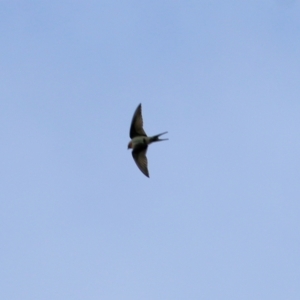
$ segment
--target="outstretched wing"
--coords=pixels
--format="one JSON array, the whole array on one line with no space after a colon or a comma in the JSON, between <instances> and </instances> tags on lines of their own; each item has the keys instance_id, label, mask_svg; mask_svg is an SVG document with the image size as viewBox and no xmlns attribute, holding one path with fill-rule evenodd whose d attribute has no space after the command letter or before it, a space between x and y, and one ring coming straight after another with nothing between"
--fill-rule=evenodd
<instances>
[{"instance_id":1,"label":"outstretched wing","mask_svg":"<svg viewBox=\"0 0 300 300\"><path fill-rule=\"evenodd\" d=\"M147 166L148 164L146 154L147 150L147 146L140 149L136 149L132 151L132 155L134 160L138 167L145 176L149 177L148 167Z\"/></svg>"},{"instance_id":2,"label":"outstretched wing","mask_svg":"<svg viewBox=\"0 0 300 300\"><path fill-rule=\"evenodd\" d=\"M142 111L141 104L139 104L135 111L135 112L132 119L130 130L130 137L131 139L137 136L147 136L143 128L143 124Z\"/></svg>"}]
</instances>

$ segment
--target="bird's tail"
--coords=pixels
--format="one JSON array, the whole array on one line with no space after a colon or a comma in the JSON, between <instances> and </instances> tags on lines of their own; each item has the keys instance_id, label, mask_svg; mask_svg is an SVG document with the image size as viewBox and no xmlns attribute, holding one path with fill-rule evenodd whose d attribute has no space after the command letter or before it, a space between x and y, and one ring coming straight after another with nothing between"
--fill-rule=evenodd
<instances>
[{"instance_id":1,"label":"bird's tail","mask_svg":"<svg viewBox=\"0 0 300 300\"><path fill-rule=\"evenodd\" d=\"M150 143L160 141L169 140L167 139L160 139L159 137L162 135L167 133L168 132L163 132L163 133L156 135L150 138Z\"/></svg>"}]
</instances>

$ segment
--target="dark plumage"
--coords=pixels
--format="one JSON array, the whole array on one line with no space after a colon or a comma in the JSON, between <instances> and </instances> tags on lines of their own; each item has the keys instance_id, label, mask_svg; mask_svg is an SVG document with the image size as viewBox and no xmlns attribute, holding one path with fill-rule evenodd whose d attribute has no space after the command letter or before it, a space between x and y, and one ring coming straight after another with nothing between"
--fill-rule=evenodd
<instances>
[{"instance_id":1,"label":"dark plumage","mask_svg":"<svg viewBox=\"0 0 300 300\"><path fill-rule=\"evenodd\" d=\"M134 113L131 124L130 131L129 135L130 135L131 140L128 145L128 149L132 148L132 155L138 167L145 176L149 177L149 173L147 165L148 165L146 154L149 143L166 140L168 139L160 139L158 137L168 132L166 132L150 137L147 136L143 128L143 124L142 111L141 104L139 104Z\"/></svg>"}]
</instances>

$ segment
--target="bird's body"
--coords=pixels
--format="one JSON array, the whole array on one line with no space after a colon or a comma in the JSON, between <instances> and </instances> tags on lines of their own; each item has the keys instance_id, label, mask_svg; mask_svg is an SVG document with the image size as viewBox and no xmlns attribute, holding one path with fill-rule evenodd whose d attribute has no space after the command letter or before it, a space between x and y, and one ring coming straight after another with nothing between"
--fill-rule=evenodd
<instances>
[{"instance_id":1,"label":"bird's body","mask_svg":"<svg viewBox=\"0 0 300 300\"><path fill-rule=\"evenodd\" d=\"M154 142L162 141L168 139L159 139L159 137L167 132L162 133L154 136L148 137L145 132L143 128L143 122L141 110L141 104L139 104L133 116L130 129L130 136L131 140L128 145L128 149L132 149L132 155L138 167L145 176L149 177L147 158L146 155L148 145Z\"/></svg>"},{"instance_id":2,"label":"bird's body","mask_svg":"<svg viewBox=\"0 0 300 300\"><path fill-rule=\"evenodd\" d=\"M148 145L149 143L149 138L144 136L137 136L135 137L131 140L132 148L133 149L137 148L135 147L142 144L143 145Z\"/></svg>"}]
</instances>

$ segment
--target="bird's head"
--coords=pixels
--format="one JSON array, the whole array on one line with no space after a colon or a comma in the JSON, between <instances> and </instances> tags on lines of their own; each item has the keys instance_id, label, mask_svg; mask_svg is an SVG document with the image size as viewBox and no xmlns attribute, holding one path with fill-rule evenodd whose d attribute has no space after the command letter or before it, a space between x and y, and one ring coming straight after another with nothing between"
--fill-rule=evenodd
<instances>
[{"instance_id":1,"label":"bird's head","mask_svg":"<svg viewBox=\"0 0 300 300\"><path fill-rule=\"evenodd\" d=\"M132 147L132 143L131 140L128 144L128 149L134 148Z\"/></svg>"}]
</instances>

